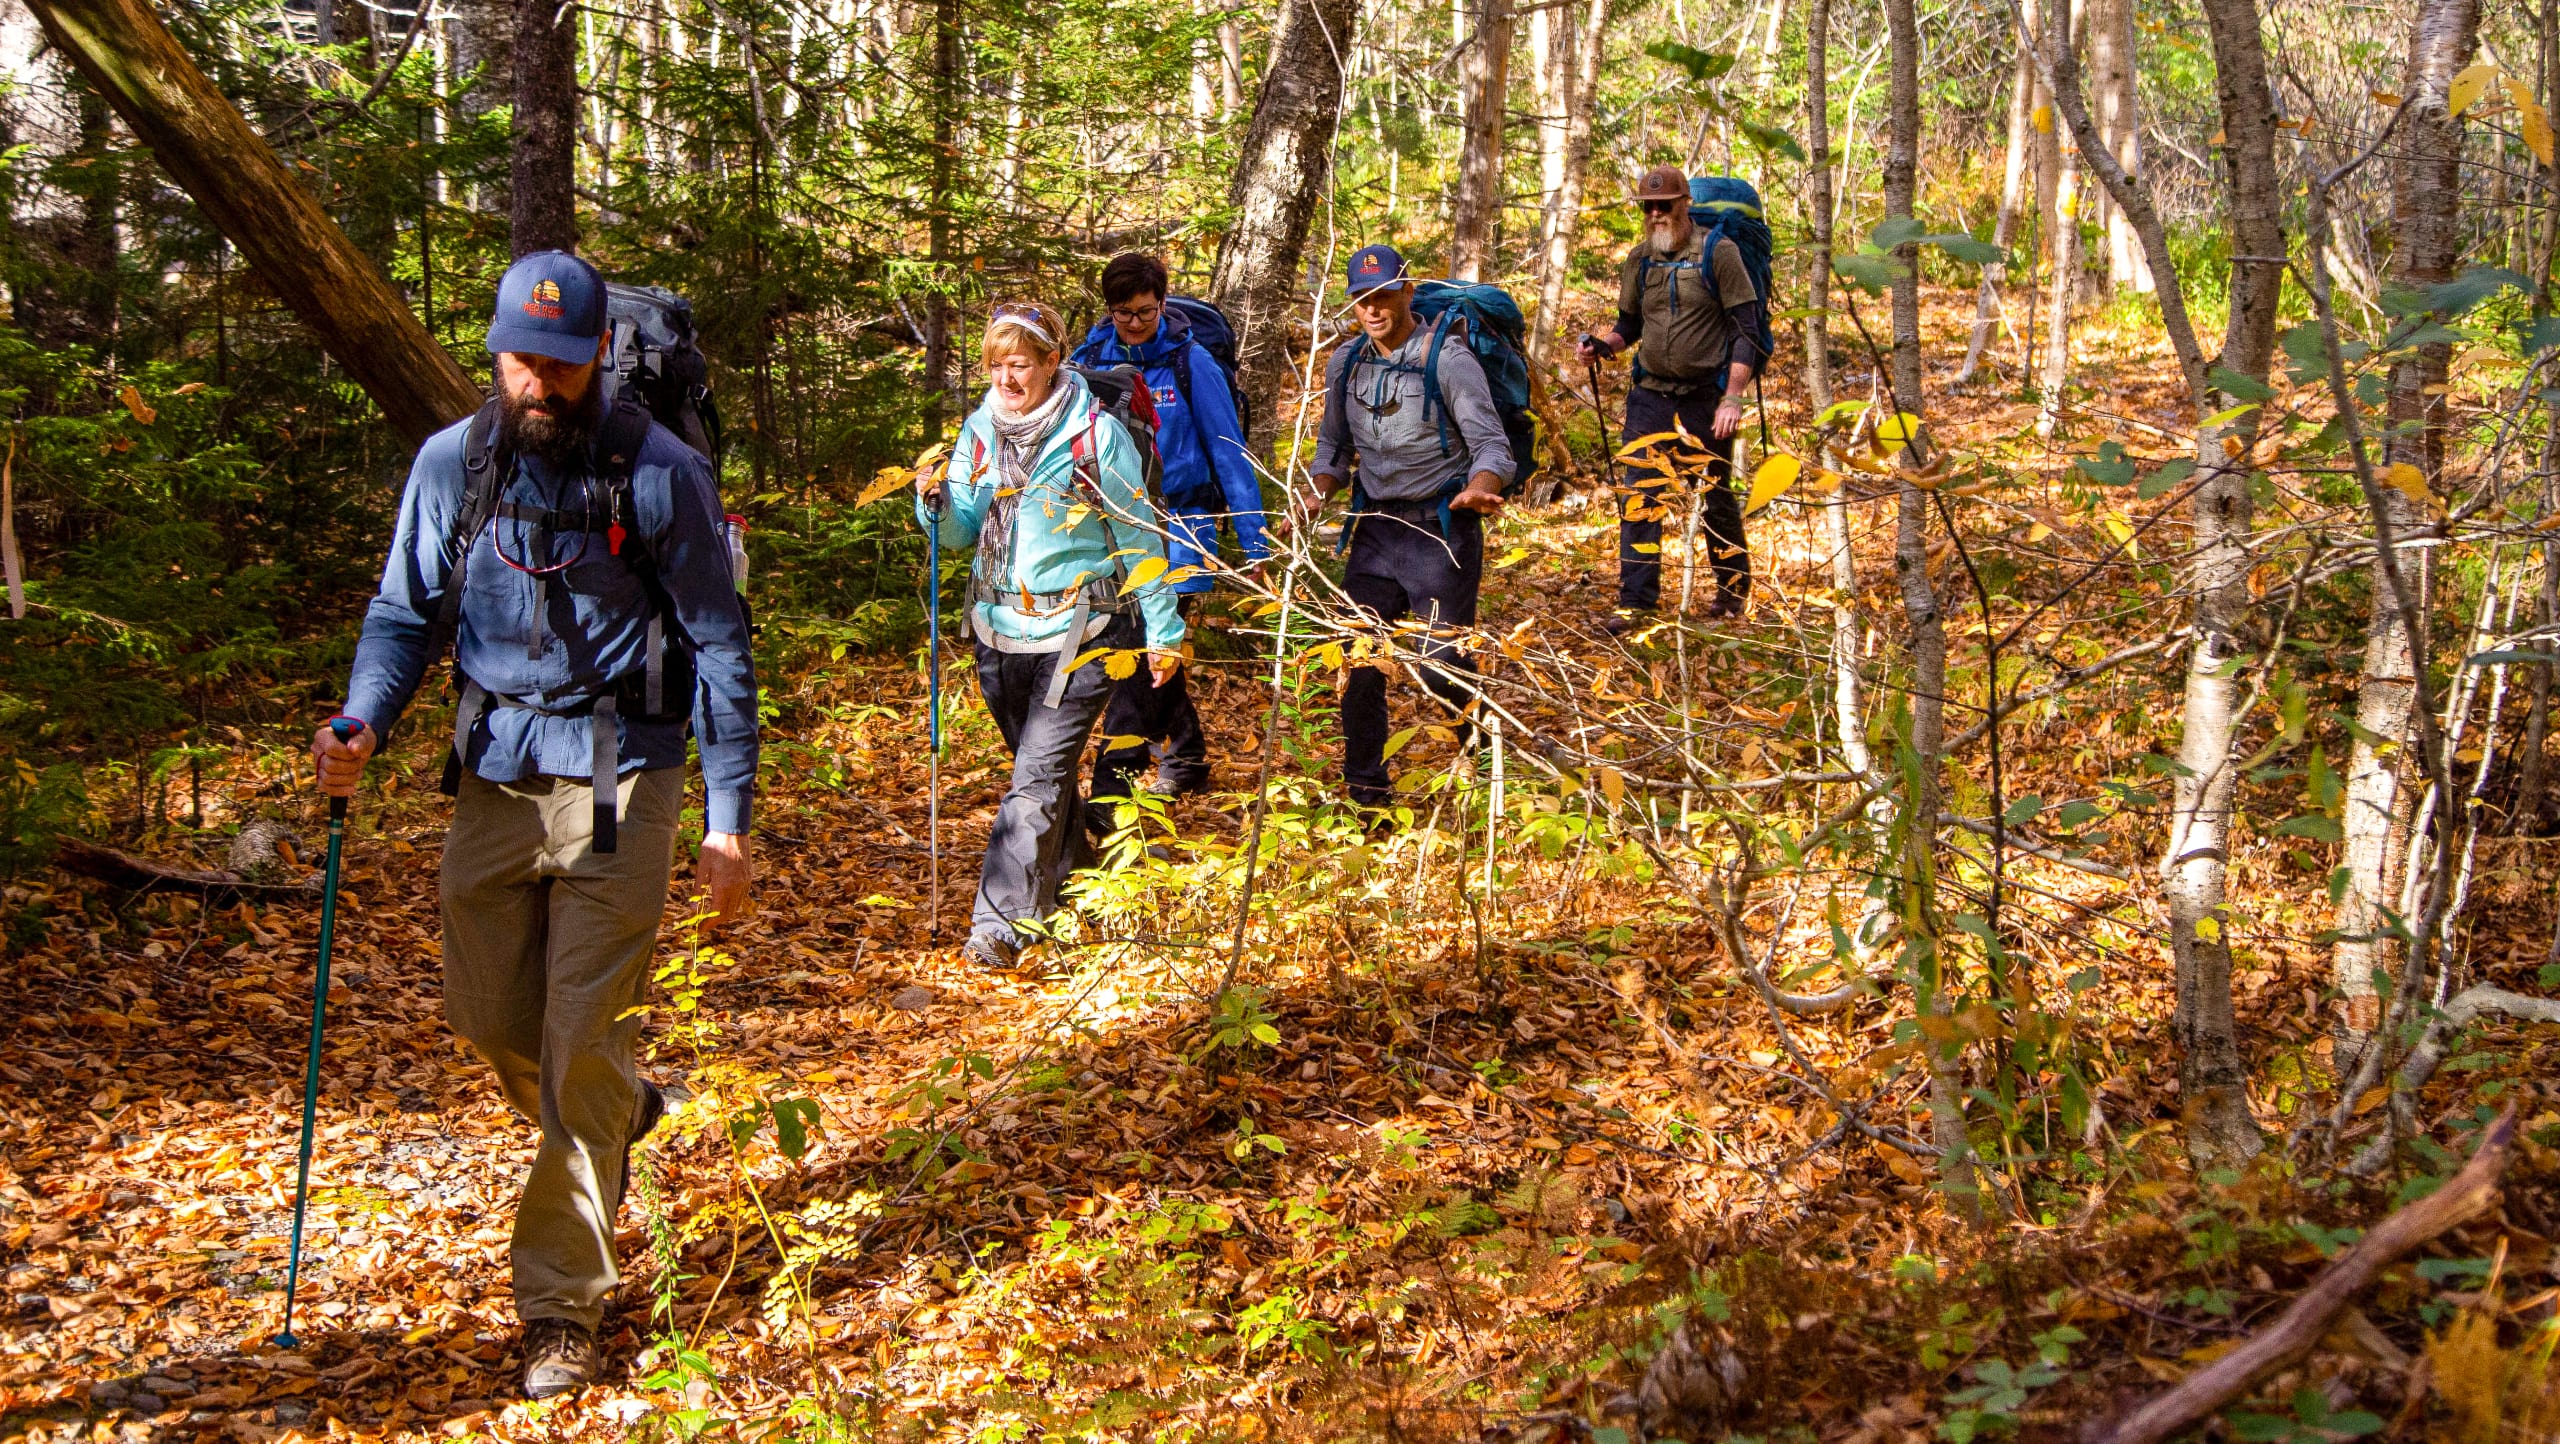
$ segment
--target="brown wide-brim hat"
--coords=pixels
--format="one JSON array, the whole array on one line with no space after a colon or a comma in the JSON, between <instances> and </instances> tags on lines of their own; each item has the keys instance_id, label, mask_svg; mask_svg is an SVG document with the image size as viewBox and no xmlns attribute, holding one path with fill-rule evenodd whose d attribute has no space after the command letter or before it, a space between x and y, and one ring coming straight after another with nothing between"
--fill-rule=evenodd
<instances>
[{"instance_id":1,"label":"brown wide-brim hat","mask_svg":"<svg viewBox=\"0 0 2560 1444\"><path fill-rule=\"evenodd\" d=\"M1634 199L1639 202L1661 200L1686 200L1689 194L1687 176L1678 166L1660 165L1651 168L1644 172L1637 182L1634 192Z\"/></svg>"}]
</instances>

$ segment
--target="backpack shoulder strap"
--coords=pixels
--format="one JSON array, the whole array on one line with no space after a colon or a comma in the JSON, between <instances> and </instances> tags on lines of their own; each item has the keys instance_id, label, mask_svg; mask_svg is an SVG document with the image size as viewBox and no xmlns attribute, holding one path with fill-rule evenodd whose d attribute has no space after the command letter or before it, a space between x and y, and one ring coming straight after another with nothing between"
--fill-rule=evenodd
<instances>
[{"instance_id":1,"label":"backpack shoulder strap","mask_svg":"<svg viewBox=\"0 0 2560 1444\"><path fill-rule=\"evenodd\" d=\"M501 402L493 396L474 414L464 436L462 494L439 551L447 571L441 597L427 634L427 658L431 665L453 647L465 587L470 552L494 512L499 491L514 468L514 456L501 442Z\"/></svg>"},{"instance_id":2,"label":"backpack shoulder strap","mask_svg":"<svg viewBox=\"0 0 2560 1444\"><path fill-rule=\"evenodd\" d=\"M1435 321L1424 366L1424 403L1426 419L1435 419L1437 437L1442 455L1446 457L1451 451L1448 409L1439 378L1440 355L1459 319L1457 310L1454 306Z\"/></svg>"}]
</instances>

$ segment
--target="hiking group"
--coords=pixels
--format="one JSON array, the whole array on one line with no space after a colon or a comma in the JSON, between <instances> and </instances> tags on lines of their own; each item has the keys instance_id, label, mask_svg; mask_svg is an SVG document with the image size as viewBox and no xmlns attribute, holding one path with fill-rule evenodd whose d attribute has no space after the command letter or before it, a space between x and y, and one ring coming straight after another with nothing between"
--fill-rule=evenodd
<instances>
[{"instance_id":1,"label":"hiking group","mask_svg":"<svg viewBox=\"0 0 2560 1444\"><path fill-rule=\"evenodd\" d=\"M714 473L720 433L688 307L667 291L610 285L584 260L554 250L520 257L501 279L487 338L495 385L481 411L430 438L416 454L377 594L366 613L342 712L313 734L323 791L345 798L434 665L451 652L458 698L443 786L455 799L440 878L446 1017L541 1136L512 1224L511 1265L529 1395L548 1398L595 1378L630 1154L668 1104L635 1065L651 952L671 887L689 741L698 746L705 801L695 872L713 927L749 910L758 737L741 519L723 515ZM1226 317L1173 291L1161 260L1123 254L1100 273L1106 316L1078 341L1045 301L995 304L979 346L988 385L941 468L917 476L914 515L936 544L973 551L962 609L981 696L1014 761L987 839L963 959L1009 969L1111 825L1090 799L1206 790L1207 742L1185 675L1189 615L1221 577L1251 574L1342 494L1341 589L1376 650L1352 658L1340 695L1345 791L1379 819L1391 800L1385 665L1406 662L1470 740L1477 679L1463 637L1476 624L1486 530L1540 452L1520 311L1495 287L1416 279L1395 247L1371 244L1350 256L1343 277L1356 329L1331 353L1307 488L1269 519ZM1660 605L1660 529L1671 490L1699 477L1717 588L1710 615L1738 615L1750 583L1739 508L1726 487L1743 389L1767 358L1767 233L1747 184L1656 168L1637 185L1647 234L1623 265L1616 323L1579 347L1593 365L1633 345L1616 631ZM1086 789L1078 772L1099 721L1105 734ZM1241 566L1220 563L1221 528L1232 530ZM1109 651L1145 659L1137 666L1082 665Z\"/></svg>"}]
</instances>

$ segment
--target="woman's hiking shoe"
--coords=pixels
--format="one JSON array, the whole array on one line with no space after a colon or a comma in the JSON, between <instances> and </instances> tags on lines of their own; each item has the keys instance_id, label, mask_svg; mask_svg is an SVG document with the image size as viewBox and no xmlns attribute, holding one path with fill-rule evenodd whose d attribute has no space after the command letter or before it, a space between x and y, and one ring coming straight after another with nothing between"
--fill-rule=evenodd
<instances>
[{"instance_id":1,"label":"woman's hiking shoe","mask_svg":"<svg viewBox=\"0 0 2560 1444\"><path fill-rule=\"evenodd\" d=\"M594 1381L601 1360L593 1331L571 1320L547 1318L528 1321L523 1328L523 1344L526 1361L524 1385L526 1396L537 1401L574 1391Z\"/></svg>"},{"instance_id":2,"label":"woman's hiking shoe","mask_svg":"<svg viewBox=\"0 0 2560 1444\"><path fill-rule=\"evenodd\" d=\"M1016 966L1020 948L1009 940L990 933L984 934L973 933L963 945L961 952L963 960L976 966L995 971L1010 971Z\"/></svg>"}]
</instances>

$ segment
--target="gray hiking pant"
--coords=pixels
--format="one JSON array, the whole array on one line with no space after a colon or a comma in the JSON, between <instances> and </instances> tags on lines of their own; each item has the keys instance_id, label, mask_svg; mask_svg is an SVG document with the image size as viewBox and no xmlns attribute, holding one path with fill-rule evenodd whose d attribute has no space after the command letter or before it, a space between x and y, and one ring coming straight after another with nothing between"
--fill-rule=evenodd
<instances>
[{"instance_id":1,"label":"gray hiking pant","mask_svg":"<svg viewBox=\"0 0 2560 1444\"><path fill-rule=\"evenodd\" d=\"M538 1149L517 1207L510 1253L519 1319L567 1319L594 1329L618 1277L614 1243L626 1152L639 1107L633 1052L644 1018L626 1014L643 1000L656 930L665 910L684 784L681 768L626 772L619 780L619 847L611 854L593 852L594 807L587 779L537 777L500 785L466 773L445 844L441 884L446 1014L450 1025L490 1063L508 1103L541 1128Z\"/></svg>"},{"instance_id":2,"label":"gray hiking pant","mask_svg":"<svg viewBox=\"0 0 2560 1444\"><path fill-rule=\"evenodd\" d=\"M1091 844L1084 826L1080 766L1094 727L1116 686L1100 658L1069 674L1057 707L1045 703L1055 669L1095 646L1126 649L1144 646L1142 627L1133 612L1119 616L1096 638L1062 658L1055 652L1007 653L978 642L975 665L982 695L1015 760L1012 777L991 828L972 916L972 936L991 936L1017 947L1024 937L1012 926L1017 919L1044 920L1057 909L1059 892L1069 873L1091 862Z\"/></svg>"}]
</instances>

